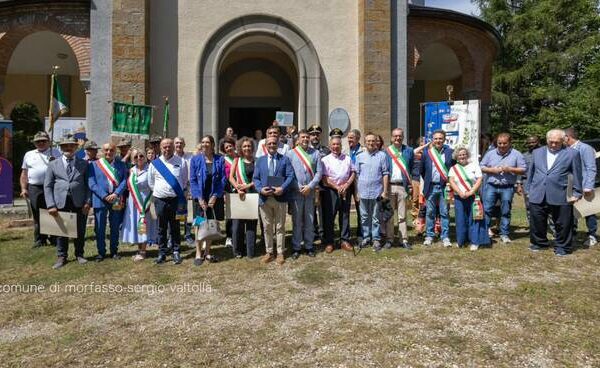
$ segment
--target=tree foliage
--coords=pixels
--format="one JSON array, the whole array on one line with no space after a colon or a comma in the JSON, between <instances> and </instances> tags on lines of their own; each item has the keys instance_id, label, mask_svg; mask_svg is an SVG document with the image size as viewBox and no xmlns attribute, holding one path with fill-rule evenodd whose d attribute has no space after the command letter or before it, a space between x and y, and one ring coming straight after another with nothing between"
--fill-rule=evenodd
<instances>
[{"instance_id":1,"label":"tree foliage","mask_svg":"<svg viewBox=\"0 0 600 368\"><path fill-rule=\"evenodd\" d=\"M503 39L503 49L494 67L491 115L493 131L511 131L518 141L531 134L543 135L551 128L577 127L582 138L596 138L600 136L600 23L599 0L472 0L479 5L483 19L496 27Z\"/></svg>"}]
</instances>

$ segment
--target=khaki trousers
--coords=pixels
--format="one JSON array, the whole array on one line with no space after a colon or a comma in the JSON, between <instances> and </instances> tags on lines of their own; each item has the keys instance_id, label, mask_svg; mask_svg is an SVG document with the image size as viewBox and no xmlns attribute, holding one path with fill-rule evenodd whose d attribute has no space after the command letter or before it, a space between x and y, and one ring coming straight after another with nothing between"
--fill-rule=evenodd
<instances>
[{"instance_id":1,"label":"khaki trousers","mask_svg":"<svg viewBox=\"0 0 600 368\"><path fill-rule=\"evenodd\" d=\"M419 212L420 207L419 203L420 187L420 180L412 180L412 191L411 206L411 214L413 218L413 220L417 219Z\"/></svg>"},{"instance_id":2,"label":"khaki trousers","mask_svg":"<svg viewBox=\"0 0 600 368\"><path fill-rule=\"evenodd\" d=\"M408 231L406 223L406 213L407 193L403 185L390 185L390 198L392 206L397 214L398 218L399 238L403 241L408 241ZM393 240L394 236L394 229L395 225L392 217L385 225L385 238L388 240Z\"/></svg>"},{"instance_id":3,"label":"khaki trousers","mask_svg":"<svg viewBox=\"0 0 600 368\"><path fill-rule=\"evenodd\" d=\"M275 254L283 254L285 250L285 224L287 209L287 203L276 201L273 197L269 197L263 205L258 208L263 222L266 253ZM276 239L277 253L273 253L273 240L275 234Z\"/></svg>"}]
</instances>

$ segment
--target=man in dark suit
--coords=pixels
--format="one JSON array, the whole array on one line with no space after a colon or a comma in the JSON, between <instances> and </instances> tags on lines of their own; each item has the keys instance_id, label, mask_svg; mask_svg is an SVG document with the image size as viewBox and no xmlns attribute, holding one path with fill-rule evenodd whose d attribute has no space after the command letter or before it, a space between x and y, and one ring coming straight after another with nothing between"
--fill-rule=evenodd
<instances>
[{"instance_id":1,"label":"man in dark suit","mask_svg":"<svg viewBox=\"0 0 600 368\"><path fill-rule=\"evenodd\" d=\"M76 260L81 264L85 264L84 251L86 217L90 207L91 198L86 179L88 166L87 162L74 156L78 146L78 141L73 137L66 137L59 143L63 154L60 158L49 162L44 184L44 193L49 215L58 216L58 211L73 212L77 214L77 237L74 242ZM68 238L60 236L57 240L57 261L52 268L57 269L62 267L67 263L68 249Z\"/></svg>"},{"instance_id":2,"label":"man in dark suit","mask_svg":"<svg viewBox=\"0 0 600 368\"><path fill-rule=\"evenodd\" d=\"M446 187L448 183L447 177L448 171L455 163L452 158L453 150L445 144L446 133L442 130L438 130L433 133L431 143L423 150L421 174L424 181L423 186L423 194L426 200L426 236L423 245L428 247L432 244L435 233L434 229L435 223L436 209L439 205L439 213L441 220L441 239L445 247L450 247L451 243L449 237L449 217L447 191Z\"/></svg>"},{"instance_id":3,"label":"man in dark suit","mask_svg":"<svg viewBox=\"0 0 600 368\"><path fill-rule=\"evenodd\" d=\"M118 243L120 228L123 218L126 189L126 183L128 175L126 164L119 159L115 159L116 153L116 148L114 144L110 143L105 143L102 148L105 157L90 163L88 179L88 183L89 187L92 192L92 204L94 209L95 227L95 231L97 242L98 255L95 261L102 261L106 256L106 247L105 243L106 233L107 215L110 228L110 246L111 258L115 259L119 259L118 250Z\"/></svg>"},{"instance_id":4,"label":"man in dark suit","mask_svg":"<svg viewBox=\"0 0 600 368\"><path fill-rule=\"evenodd\" d=\"M263 263L268 263L274 260L273 249L273 236L276 235L277 255L276 261L280 266L285 262L284 253L286 205L288 201L288 188L294 179L294 174L293 169L288 157L277 152L278 144L278 137L268 137L265 143L267 150L267 154L257 159L254 172L253 179L256 189L260 193L259 202L259 210L264 226L266 253L262 260ZM279 186L269 186L268 177L279 177L283 178L283 183Z\"/></svg>"},{"instance_id":5,"label":"man in dark suit","mask_svg":"<svg viewBox=\"0 0 600 368\"><path fill-rule=\"evenodd\" d=\"M582 195L582 166L580 156L576 150L564 146L565 134L563 130L553 129L547 133L547 146L541 147L533 151L531 164L527 172L526 191L529 195L531 219L530 244L529 250L538 251L549 247L547 235L548 216L551 216L554 223L556 232L554 253L558 256L564 256L572 252L573 229L573 205ZM570 174L573 179L572 193L567 199L567 181Z\"/></svg>"}]
</instances>

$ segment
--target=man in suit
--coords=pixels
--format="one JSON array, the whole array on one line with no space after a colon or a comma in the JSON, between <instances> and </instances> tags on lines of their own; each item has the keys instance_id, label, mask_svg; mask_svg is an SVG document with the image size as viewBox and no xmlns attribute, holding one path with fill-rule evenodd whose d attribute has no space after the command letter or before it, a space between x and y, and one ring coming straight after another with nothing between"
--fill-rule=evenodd
<instances>
[{"instance_id":1,"label":"man in suit","mask_svg":"<svg viewBox=\"0 0 600 368\"><path fill-rule=\"evenodd\" d=\"M573 128L565 128L566 140L566 144L571 148L579 152L582 163L582 170L583 182L582 180L583 194L586 199L593 197L596 174L597 173L596 160L596 152L594 148L587 144L582 142L578 139L578 132ZM597 244L597 228L598 228L596 215L585 216L585 220L588 231L588 238L584 243L585 246L593 246ZM577 221L575 218L573 231L576 233L577 227Z\"/></svg>"},{"instance_id":2,"label":"man in suit","mask_svg":"<svg viewBox=\"0 0 600 368\"><path fill-rule=\"evenodd\" d=\"M444 247L450 247L451 243L449 237L449 218L447 196L448 192L446 188L447 184L448 171L455 163L452 158L453 150L445 144L446 133L442 130L436 130L432 136L432 142L423 150L421 174L424 181L423 186L423 194L426 200L426 236L423 245L428 247L432 244L435 233L434 229L435 223L436 207L439 207L439 213L441 220L441 237Z\"/></svg>"},{"instance_id":3,"label":"man in suit","mask_svg":"<svg viewBox=\"0 0 600 368\"><path fill-rule=\"evenodd\" d=\"M554 253L558 256L565 256L572 252L573 226L573 205L582 195L582 166L579 153L573 149L564 146L565 134L563 130L553 129L547 133L547 146L541 147L533 151L532 161L527 173L526 190L529 195L531 218L530 245L529 250L538 251L549 247L547 236L548 216L551 216L554 223L556 232ZM573 179L572 197L567 198L567 185L568 175L572 175Z\"/></svg>"},{"instance_id":4,"label":"man in suit","mask_svg":"<svg viewBox=\"0 0 600 368\"><path fill-rule=\"evenodd\" d=\"M87 162L74 156L79 144L73 136L63 138L60 145L63 155L58 159L49 162L44 183L44 194L49 214L53 216L58 216L58 211L73 212L77 214L77 237L74 242L76 260L81 264L85 264L84 251L86 217L90 207L91 198L86 179L88 167ZM58 269L66 265L68 254L68 238L60 236L57 240L57 260L53 268Z\"/></svg>"},{"instance_id":5,"label":"man in suit","mask_svg":"<svg viewBox=\"0 0 600 368\"><path fill-rule=\"evenodd\" d=\"M292 166L288 158L277 151L278 145L278 137L270 136L266 139L265 145L267 150L267 154L262 156L256 161L253 179L256 189L260 193L259 202L259 210L264 226L266 253L262 260L263 263L268 263L274 260L273 249L273 238L276 234L277 256L276 261L280 266L285 262L284 253L286 205L288 200L288 195L289 187L294 179L294 174ZM279 177L283 178L283 183L279 186L269 186L268 177Z\"/></svg>"},{"instance_id":6,"label":"man in suit","mask_svg":"<svg viewBox=\"0 0 600 368\"><path fill-rule=\"evenodd\" d=\"M310 146L310 135L306 129L301 129L298 134L298 145L286 154L290 161L296 178L293 182L291 190L291 200L293 227L293 237L292 241L293 251L292 258L297 259L300 255L303 243L307 253L311 257L315 256L313 243L315 235L314 225L315 205L315 193L318 193L318 186L321 179L322 173L321 157L319 152Z\"/></svg>"},{"instance_id":7,"label":"man in suit","mask_svg":"<svg viewBox=\"0 0 600 368\"><path fill-rule=\"evenodd\" d=\"M102 148L105 157L90 163L88 182L89 187L92 192L92 204L94 209L95 227L95 231L97 242L98 255L95 261L101 262L106 256L106 243L105 245L107 216L110 228L110 253L112 259L119 259L118 250L118 243L120 227L123 219L126 189L126 181L128 176L126 164L120 160L115 158L116 154L116 148L114 144L110 143L105 143Z\"/></svg>"}]
</instances>

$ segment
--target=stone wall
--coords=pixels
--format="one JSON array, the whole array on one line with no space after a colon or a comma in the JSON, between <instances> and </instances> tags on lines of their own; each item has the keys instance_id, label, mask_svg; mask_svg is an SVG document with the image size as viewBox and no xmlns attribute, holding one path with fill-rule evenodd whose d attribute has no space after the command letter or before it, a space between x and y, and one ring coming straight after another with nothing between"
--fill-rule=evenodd
<instances>
[{"instance_id":1,"label":"stone wall","mask_svg":"<svg viewBox=\"0 0 600 368\"><path fill-rule=\"evenodd\" d=\"M391 123L391 45L391 0L359 0L359 101L360 123L359 129L365 133L369 131L387 137L390 131Z\"/></svg>"},{"instance_id":2,"label":"stone wall","mask_svg":"<svg viewBox=\"0 0 600 368\"><path fill-rule=\"evenodd\" d=\"M149 14L147 0L113 0L112 44L112 67L113 71L112 94L114 101L130 101L133 94L136 103L145 104L148 99L148 63L147 59L148 41L147 23Z\"/></svg>"}]
</instances>

